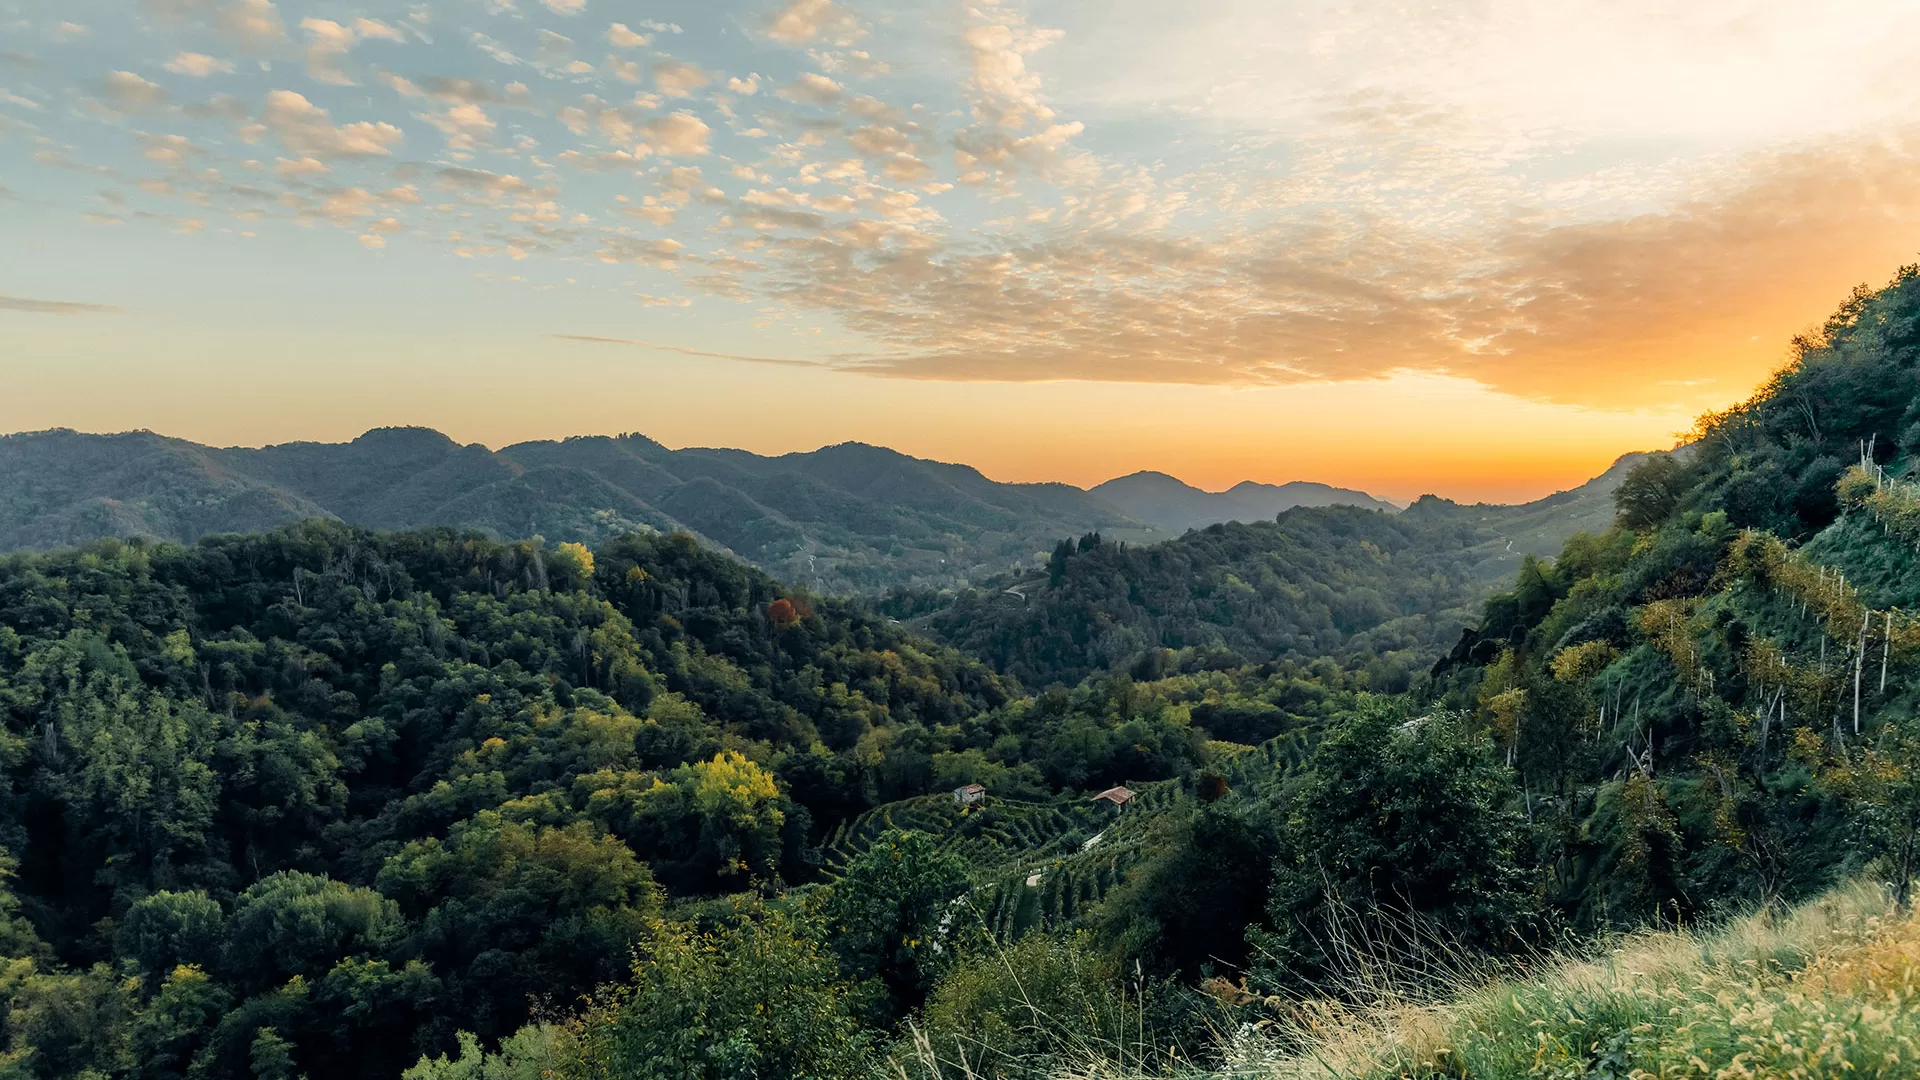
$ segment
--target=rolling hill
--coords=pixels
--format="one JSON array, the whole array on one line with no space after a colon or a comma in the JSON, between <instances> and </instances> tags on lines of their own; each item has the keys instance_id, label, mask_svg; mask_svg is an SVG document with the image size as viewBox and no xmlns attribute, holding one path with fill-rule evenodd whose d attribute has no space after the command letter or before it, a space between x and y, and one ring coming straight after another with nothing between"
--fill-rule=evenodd
<instances>
[{"instance_id":1,"label":"rolling hill","mask_svg":"<svg viewBox=\"0 0 1920 1080\"><path fill-rule=\"evenodd\" d=\"M322 517L380 530L444 524L513 537L535 535L594 543L628 531L688 531L800 586L824 592L853 592L911 583L953 585L1006 570L1047 550L1059 536L1096 530L1145 537L1140 524L1085 491L1064 484L998 484L969 467L917 459L880 447L849 443L774 458L717 448L672 450L638 435L521 443L498 451L458 443L429 428L373 430L348 443L292 443L256 449L211 447L146 432L98 435L59 430L0 437L0 549L43 549L111 536L190 541L209 534L256 531L299 518Z\"/></svg>"},{"instance_id":2,"label":"rolling hill","mask_svg":"<svg viewBox=\"0 0 1920 1080\"><path fill-rule=\"evenodd\" d=\"M971 467L916 458L882 447L851 442L772 458L732 449L671 449L637 434L520 443L495 451L424 428L384 428L343 443L297 442L256 448L219 448L142 431L103 435L60 429L0 437L0 550L43 550L108 537L192 542L206 535L259 531L306 517L390 530L438 525L593 544L629 531L688 532L797 586L823 593L878 592L901 586L954 588L1039 568L1059 538L1097 532L1111 540L1151 542L1221 522L1266 522L1294 508L1348 506L1394 512L1394 505L1359 492L1301 480L1279 485L1243 482L1222 493L1206 492L1162 473L1136 473L1085 490L1062 483L1015 484L992 481ZM1592 484L1522 507L1459 506L1428 496L1415 509L1421 520L1470 518L1515 541L1515 550L1551 553L1572 529L1604 526L1615 468Z\"/></svg>"},{"instance_id":3,"label":"rolling hill","mask_svg":"<svg viewBox=\"0 0 1920 1080\"><path fill-rule=\"evenodd\" d=\"M1269 520L1279 513L1297 506L1317 507L1343 505L1388 511L1398 510L1396 505L1361 492L1308 481L1293 481L1278 485L1244 481L1224 492L1208 492L1162 472L1142 471L1094 486L1090 493L1123 510L1128 516L1173 534L1225 521L1251 522Z\"/></svg>"},{"instance_id":4,"label":"rolling hill","mask_svg":"<svg viewBox=\"0 0 1920 1080\"><path fill-rule=\"evenodd\" d=\"M1579 532L1599 534L1612 525L1616 511L1613 495L1633 468L1650 455L1641 451L1622 455L1607 470L1583 484L1525 504L1462 504L1431 495L1424 496L1404 511L1410 518L1473 522L1493 529L1503 541L1511 541L1510 553L1558 556L1567 538Z\"/></svg>"},{"instance_id":5,"label":"rolling hill","mask_svg":"<svg viewBox=\"0 0 1920 1080\"><path fill-rule=\"evenodd\" d=\"M1512 577L1527 555L1553 556L1574 533L1603 533L1614 521L1613 493L1643 454L1628 454L1587 484L1521 505L1460 504L1428 495L1397 515L1352 506L1294 507L1269 520L1217 523L1150 547L1090 539L1060 548L1047 568L1012 573L992 582L940 595L903 592L887 598L888 610L1032 686L1074 682L1099 672L1136 666L1156 650L1184 650L1230 664L1325 656L1370 667L1378 686L1398 688L1413 671L1433 661L1477 616L1479 603Z\"/></svg>"}]
</instances>

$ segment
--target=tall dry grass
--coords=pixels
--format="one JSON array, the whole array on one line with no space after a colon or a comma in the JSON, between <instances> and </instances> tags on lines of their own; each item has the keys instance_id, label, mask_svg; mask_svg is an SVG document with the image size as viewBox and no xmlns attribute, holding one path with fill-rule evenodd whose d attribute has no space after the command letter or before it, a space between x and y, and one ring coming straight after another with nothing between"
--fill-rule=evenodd
<instances>
[{"instance_id":1,"label":"tall dry grass","mask_svg":"<svg viewBox=\"0 0 1920 1080\"><path fill-rule=\"evenodd\" d=\"M1366 1006L1297 1000L1278 1006L1275 1020L1243 1027L1226 1038L1223 1064L1211 1069L1159 1074L1157 1080L1436 1080L1663 1080L1681 1078L1920 1078L1920 916L1892 908L1886 889L1859 883L1793 909L1762 911L1705 931L1651 931L1628 935L1588 957L1539 960L1523 975L1496 976L1445 999L1392 992L1396 976L1386 964L1369 977L1381 994ZM1142 1074L1095 1062L1060 1080L1147 1080Z\"/></svg>"}]
</instances>

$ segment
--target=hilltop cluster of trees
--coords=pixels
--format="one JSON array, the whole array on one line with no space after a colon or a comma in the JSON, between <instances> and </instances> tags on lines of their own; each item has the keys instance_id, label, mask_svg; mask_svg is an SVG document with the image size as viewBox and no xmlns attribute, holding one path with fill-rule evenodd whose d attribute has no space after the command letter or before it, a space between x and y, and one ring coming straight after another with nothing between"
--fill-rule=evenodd
<instances>
[{"instance_id":1,"label":"hilltop cluster of trees","mask_svg":"<svg viewBox=\"0 0 1920 1080\"><path fill-rule=\"evenodd\" d=\"M1498 534L1495 526L1463 515L1394 515L1351 507L1289 509L1270 522L1215 524L1162 544L1142 546L1104 541L1097 532L1057 545L1044 575L945 596L899 590L883 601L882 609L925 626L933 636L1034 687L1076 683L1097 673L1141 667L1151 676L1153 656L1167 650L1210 652L1219 666L1326 657L1371 672L1377 689L1400 691L1469 620L1486 588L1512 569L1487 550Z\"/></svg>"}]
</instances>

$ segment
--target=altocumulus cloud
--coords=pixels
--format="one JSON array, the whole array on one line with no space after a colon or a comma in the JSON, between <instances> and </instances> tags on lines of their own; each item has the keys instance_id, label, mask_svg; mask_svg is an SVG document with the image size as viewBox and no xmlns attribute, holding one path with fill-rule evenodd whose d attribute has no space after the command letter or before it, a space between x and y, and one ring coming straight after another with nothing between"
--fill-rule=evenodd
<instances>
[{"instance_id":1,"label":"altocumulus cloud","mask_svg":"<svg viewBox=\"0 0 1920 1080\"><path fill-rule=\"evenodd\" d=\"M174 224L282 243L289 227L336 231L347 245L435 250L448 274L472 275L470 260L530 260L503 281L575 292L647 348L649 320L672 318L687 356L760 360L791 352L817 365L890 378L1023 381L1067 379L1247 386L1443 373L1535 399L1599 406L1739 390L1835 295L1910 258L1920 219L1920 73L1899 48L1920 17L1899 0L1864 0L1837 13L1808 0L1700 0L1677 22L1648 19L1655 0L1543 12L1527 0L1388 16L1362 6L1275 15L1256 0L1211 0L1173 26L1151 0L1053 8L1044 26L1017 0L929 9L895 0L733 0L689 13L687 29L578 0L420 0L351 18L314 0L146 0L127 17L109 0L66 0L85 38L48 28L35 50L0 53L0 65L34 72L34 101L1 98L0 126L35 129L35 161L63 172L54 205L73 221L120 222L171 273ZM115 309L11 298L6 310L74 314Z\"/></svg>"}]
</instances>

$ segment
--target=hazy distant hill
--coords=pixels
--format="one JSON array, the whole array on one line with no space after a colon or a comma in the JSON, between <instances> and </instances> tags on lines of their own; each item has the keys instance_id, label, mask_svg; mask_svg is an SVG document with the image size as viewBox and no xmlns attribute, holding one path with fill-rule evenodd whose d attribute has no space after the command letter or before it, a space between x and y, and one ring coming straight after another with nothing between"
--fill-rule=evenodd
<instances>
[{"instance_id":1,"label":"hazy distant hill","mask_svg":"<svg viewBox=\"0 0 1920 1080\"><path fill-rule=\"evenodd\" d=\"M1030 685L1069 684L1107 669L1156 674L1155 650L1194 650L1227 664L1328 656L1369 669L1379 687L1390 688L1437 657L1478 617L1482 600L1512 579L1526 554L1555 555L1575 532L1604 532L1614 521L1613 492L1642 454L1629 454L1587 484L1521 506L1463 505L1428 495L1397 515L1344 506L1297 506L1270 518L1214 524L1159 544L1083 543L1060 549L1047 569L1009 575L991 583L950 593L901 592L886 599L887 609ZM1126 478L1181 498L1157 473Z\"/></svg>"},{"instance_id":2,"label":"hazy distant hill","mask_svg":"<svg viewBox=\"0 0 1920 1080\"><path fill-rule=\"evenodd\" d=\"M297 518L324 517L382 530L445 524L482 529L500 536L597 542L620 532L687 530L796 584L826 592L877 591L904 585L954 587L1040 566L1058 539L1092 532L1139 543L1224 521L1268 522L1285 509L1342 505L1392 511L1393 505L1360 492L1307 482L1272 485L1244 482L1223 493L1206 492L1161 473L1141 472L1084 491L1066 484L1011 484L992 481L970 467L915 458L858 442L772 458L730 449L671 449L637 434L522 443L498 450L459 444L431 428L386 428L344 443L289 443L257 449L212 447L146 432L100 435L63 430L0 436L0 549L42 549L114 535L190 541L214 533L258 531ZM1441 514L1496 530L1515 552L1552 553L1575 528L1602 529L1612 512L1610 494L1630 459L1589 484L1521 507L1461 506L1428 495L1408 511L1417 517Z\"/></svg>"},{"instance_id":3,"label":"hazy distant hill","mask_svg":"<svg viewBox=\"0 0 1920 1080\"><path fill-rule=\"evenodd\" d=\"M1317 507L1343 505L1392 511L1399 507L1362 492L1306 481L1294 481L1279 485L1243 481L1225 492L1208 492L1161 472L1142 471L1094 486L1089 492L1123 510L1128 516L1174 534L1220 522L1250 522L1268 520L1283 511L1298 506Z\"/></svg>"},{"instance_id":4,"label":"hazy distant hill","mask_svg":"<svg viewBox=\"0 0 1920 1080\"><path fill-rule=\"evenodd\" d=\"M1402 513L1416 519L1427 516L1476 522L1495 530L1504 541L1510 542L1510 552L1515 555L1531 554L1550 556L1559 554L1567 538L1578 532L1602 533L1612 524L1615 514L1613 494L1634 466L1648 456L1644 452L1621 455L1605 472L1583 484L1525 504L1460 504L1432 495L1423 496Z\"/></svg>"},{"instance_id":5,"label":"hazy distant hill","mask_svg":"<svg viewBox=\"0 0 1920 1080\"><path fill-rule=\"evenodd\" d=\"M215 448L145 432L99 435L60 430L0 437L0 550L73 544L108 535L190 540L212 533L255 531L292 519L319 516L386 530L438 524L479 528L503 536L596 542L623 531L686 529L799 585L837 593L912 583L950 585L1008 570L1049 550L1059 537L1095 531L1145 537L1139 523L1088 493L1065 484L1008 484L991 481L972 468L917 459L884 448L852 443L771 458L734 450L672 450L638 435L523 443L497 451L458 443L429 428L373 430L347 444L293 443L257 449Z\"/></svg>"}]
</instances>

